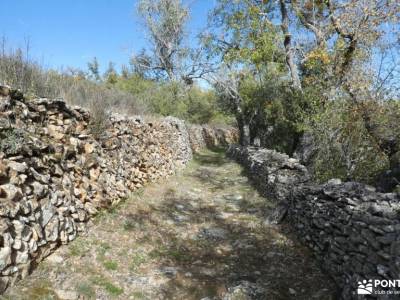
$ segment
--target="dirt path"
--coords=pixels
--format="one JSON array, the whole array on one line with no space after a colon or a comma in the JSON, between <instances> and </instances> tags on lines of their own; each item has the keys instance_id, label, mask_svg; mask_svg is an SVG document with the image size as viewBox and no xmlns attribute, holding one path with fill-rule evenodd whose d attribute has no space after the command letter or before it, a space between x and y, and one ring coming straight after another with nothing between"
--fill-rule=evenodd
<instances>
[{"instance_id":1,"label":"dirt path","mask_svg":"<svg viewBox=\"0 0 400 300\"><path fill-rule=\"evenodd\" d=\"M37 268L30 277L20 282L5 295L5 299L181 299L225 300L258 299L334 299L332 283L316 265L308 250L300 245L288 228L284 226L272 226L264 223L265 216L273 207L273 203L263 198L250 186L239 165L224 158L223 153L205 152L196 156L194 161L180 174L162 182L156 183L135 194L118 207L97 217L87 233L70 244L59 249Z\"/></svg>"}]
</instances>

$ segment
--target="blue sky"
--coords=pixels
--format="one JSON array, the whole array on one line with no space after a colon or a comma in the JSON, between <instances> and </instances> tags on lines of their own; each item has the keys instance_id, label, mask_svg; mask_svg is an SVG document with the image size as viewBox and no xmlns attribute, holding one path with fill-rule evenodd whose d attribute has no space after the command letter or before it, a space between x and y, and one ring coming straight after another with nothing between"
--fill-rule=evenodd
<instances>
[{"instance_id":1,"label":"blue sky","mask_svg":"<svg viewBox=\"0 0 400 300\"><path fill-rule=\"evenodd\" d=\"M16 47L23 46L26 39L30 39L31 49L31 56L48 67L57 68L69 66L81 68L86 68L88 61L95 55L104 69L110 60L119 65L128 62L130 54L135 51L139 51L146 43L143 29L135 12L136 0L22 0L1 0L3 14L0 19L0 35L6 37L8 46ZM213 7L215 0L191 0L190 4L192 9L192 15L188 28L192 34L205 26L209 9Z\"/></svg>"}]
</instances>

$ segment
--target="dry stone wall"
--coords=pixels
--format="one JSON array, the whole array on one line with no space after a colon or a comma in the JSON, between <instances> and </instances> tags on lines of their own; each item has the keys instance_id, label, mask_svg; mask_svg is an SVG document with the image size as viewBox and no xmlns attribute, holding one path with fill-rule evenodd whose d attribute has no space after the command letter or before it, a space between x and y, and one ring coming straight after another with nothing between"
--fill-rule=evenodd
<instances>
[{"instance_id":1,"label":"dry stone wall","mask_svg":"<svg viewBox=\"0 0 400 300\"><path fill-rule=\"evenodd\" d=\"M231 146L227 154L242 163L253 179L255 184L265 195L274 197L283 203L289 220L294 226L305 243L312 249L323 266L334 279L341 291L341 298L346 299L364 299L356 294L358 281L366 279L395 280L400 279L400 198L398 194L390 193L379 193L372 187L358 183L350 182L343 183L338 180L332 180L325 184L318 185L311 182L305 168L296 160L272 150ZM371 298L386 299L398 299L398 295L372 295Z\"/></svg>"},{"instance_id":2,"label":"dry stone wall","mask_svg":"<svg viewBox=\"0 0 400 300\"><path fill-rule=\"evenodd\" d=\"M192 157L192 152L189 133L184 122L170 117L153 122L146 122L142 117L127 117L119 115L111 115L99 137L94 138L90 129L90 113L79 107L71 107L61 100L40 99L25 101L20 93L12 93L10 89L1 88L0 93L0 293L17 280L27 275L33 267L60 245L72 241L85 228L86 222L101 209L107 208L128 196L130 192L157 178L168 176L187 163Z\"/></svg>"},{"instance_id":3,"label":"dry stone wall","mask_svg":"<svg viewBox=\"0 0 400 300\"><path fill-rule=\"evenodd\" d=\"M188 129L191 147L195 153L203 148L212 148L218 146L227 146L233 144L237 142L239 138L239 134L237 129L231 128L219 128L213 127L206 125L191 125Z\"/></svg>"}]
</instances>

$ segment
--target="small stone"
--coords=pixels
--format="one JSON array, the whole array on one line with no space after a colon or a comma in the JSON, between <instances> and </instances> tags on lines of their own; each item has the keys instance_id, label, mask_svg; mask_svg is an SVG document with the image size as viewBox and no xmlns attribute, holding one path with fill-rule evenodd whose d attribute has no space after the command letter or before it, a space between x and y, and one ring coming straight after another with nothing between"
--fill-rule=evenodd
<instances>
[{"instance_id":1,"label":"small stone","mask_svg":"<svg viewBox=\"0 0 400 300\"><path fill-rule=\"evenodd\" d=\"M31 253L34 252L38 251L37 250L37 246L38 248L37 242L33 239L32 238L29 242L29 248Z\"/></svg>"},{"instance_id":2,"label":"small stone","mask_svg":"<svg viewBox=\"0 0 400 300\"><path fill-rule=\"evenodd\" d=\"M177 268L173 267L162 267L164 268L160 269L161 272L168 277L172 277L171 278L176 276L178 271L177 272Z\"/></svg>"},{"instance_id":3,"label":"small stone","mask_svg":"<svg viewBox=\"0 0 400 300\"><path fill-rule=\"evenodd\" d=\"M0 271L2 270L11 263L11 248L9 247L2 247L4 248L0 248Z\"/></svg>"},{"instance_id":4,"label":"small stone","mask_svg":"<svg viewBox=\"0 0 400 300\"><path fill-rule=\"evenodd\" d=\"M56 212L55 208L50 204L52 203L48 203L47 205L42 208L42 214L40 222L42 227L45 227Z\"/></svg>"},{"instance_id":5,"label":"small stone","mask_svg":"<svg viewBox=\"0 0 400 300\"><path fill-rule=\"evenodd\" d=\"M46 192L45 190L45 186L43 185L38 182L33 182L32 185L34 193L38 198L43 198L41 197L45 196Z\"/></svg>"},{"instance_id":6,"label":"small stone","mask_svg":"<svg viewBox=\"0 0 400 300\"><path fill-rule=\"evenodd\" d=\"M13 247L12 245L13 249L19 250L20 248L21 250L22 245L22 241L19 239L15 239L13 243Z\"/></svg>"},{"instance_id":7,"label":"small stone","mask_svg":"<svg viewBox=\"0 0 400 300\"><path fill-rule=\"evenodd\" d=\"M44 184L49 184L50 180L50 175L42 175L35 170L35 169L31 167L30 170L30 171L35 179L40 182Z\"/></svg>"},{"instance_id":8,"label":"small stone","mask_svg":"<svg viewBox=\"0 0 400 300\"><path fill-rule=\"evenodd\" d=\"M99 178L100 174L100 168L91 168L89 172L90 178L92 180L97 180Z\"/></svg>"},{"instance_id":9,"label":"small stone","mask_svg":"<svg viewBox=\"0 0 400 300\"><path fill-rule=\"evenodd\" d=\"M64 138L65 135L59 130L59 126L54 125L50 124L49 124L47 128L48 130L49 135L56 139L56 140L60 140Z\"/></svg>"},{"instance_id":10,"label":"small stone","mask_svg":"<svg viewBox=\"0 0 400 300\"><path fill-rule=\"evenodd\" d=\"M95 148L93 144L87 143L84 146L84 150L86 154L89 154L93 153Z\"/></svg>"},{"instance_id":11,"label":"small stone","mask_svg":"<svg viewBox=\"0 0 400 300\"><path fill-rule=\"evenodd\" d=\"M330 185L338 185L342 184L342 180L337 178L333 178L333 179L328 180L327 184Z\"/></svg>"},{"instance_id":12,"label":"small stone","mask_svg":"<svg viewBox=\"0 0 400 300\"><path fill-rule=\"evenodd\" d=\"M221 228L216 228L216 227L214 228L204 228L202 231L201 236L205 237L205 238L217 240L222 240L226 239L228 233L225 229Z\"/></svg>"},{"instance_id":13,"label":"small stone","mask_svg":"<svg viewBox=\"0 0 400 300\"><path fill-rule=\"evenodd\" d=\"M383 276L387 275L389 271L390 271L388 267L381 265L377 265L377 268L376 266L378 274Z\"/></svg>"},{"instance_id":14,"label":"small stone","mask_svg":"<svg viewBox=\"0 0 400 300\"><path fill-rule=\"evenodd\" d=\"M7 170L8 170L7 166L2 162L0 162L0 181L3 182L7 182L8 180L8 174Z\"/></svg>"},{"instance_id":15,"label":"small stone","mask_svg":"<svg viewBox=\"0 0 400 300\"><path fill-rule=\"evenodd\" d=\"M193 274L189 272L187 272L183 275L185 275L185 277L189 277L189 278L193 277Z\"/></svg>"},{"instance_id":16,"label":"small stone","mask_svg":"<svg viewBox=\"0 0 400 300\"><path fill-rule=\"evenodd\" d=\"M29 167L25 164L27 163L20 163L13 161L9 161L8 164L9 168L19 173L25 173L28 168Z\"/></svg>"},{"instance_id":17,"label":"small stone","mask_svg":"<svg viewBox=\"0 0 400 300\"><path fill-rule=\"evenodd\" d=\"M175 217L174 215L174 219L177 223L181 223L186 221L189 219L185 216L181 215L176 215Z\"/></svg>"},{"instance_id":18,"label":"small stone","mask_svg":"<svg viewBox=\"0 0 400 300\"><path fill-rule=\"evenodd\" d=\"M233 201L239 201L243 199L243 196L239 194L232 194L231 195L227 195L224 197L228 200Z\"/></svg>"},{"instance_id":19,"label":"small stone","mask_svg":"<svg viewBox=\"0 0 400 300\"><path fill-rule=\"evenodd\" d=\"M22 194L21 189L11 184L0 185L0 198L7 199L5 200L16 202L22 199Z\"/></svg>"},{"instance_id":20,"label":"small stone","mask_svg":"<svg viewBox=\"0 0 400 300\"><path fill-rule=\"evenodd\" d=\"M175 204L176 209L180 210L184 210L185 208L185 206L181 204L177 204L176 206Z\"/></svg>"},{"instance_id":21,"label":"small stone","mask_svg":"<svg viewBox=\"0 0 400 300\"><path fill-rule=\"evenodd\" d=\"M276 256L276 253L274 252L268 252L266 255L267 258L272 258Z\"/></svg>"},{"instance_id":22,"label":"small stone","mask_svg":"<svg viewBox=\"0 0 400 300\"><path fill-rule=\"evenodd\" d=\"M289 292L291 295L295 295L297 293L293 288L289 288Z\"/></svg>"},{"instance_id":23,"label":"small stone","mask_svg":"<svg viewBox=\"0 0 400 300\"><path fill-rule=\"evenodd\" d=\"M78 295L77 292L73 291L65 290L61 290L55 290L55 292L57 295L61 300L74 300L78 299Z\"/></svg>"},{"instance_id":24,"label":"small stone","mask_svg":"<svg viewBox=\"0 0 400 300\"><path fill-rule=\"evenodd\" d=\"M18 251L16 256L15 259L15 263L18 264L23 264L28 262L29 258L28 252L20 252Z\"/></svg>"},{"instance_id":25,"label":"small stone","mask_svg":"<svg viewBox=\"0 0 400 300\"><path fill-rule=\"evenodd\" d=\"M64 258L62 256L55 254L53 254L48 257L47 256L47 261L54 264L62 264L64 262Z\"/></svg>"},{"instance_id":26,"label":"small stone","mask_svg":"<svg viewBox=\"0 0 400 300\"><path fill-rule=\"evenodd\" d=\"M6 97L10 95L11 88L9 86L5 85L1 85L0 88L0 96Z\"/></svg>"}]
</instances>

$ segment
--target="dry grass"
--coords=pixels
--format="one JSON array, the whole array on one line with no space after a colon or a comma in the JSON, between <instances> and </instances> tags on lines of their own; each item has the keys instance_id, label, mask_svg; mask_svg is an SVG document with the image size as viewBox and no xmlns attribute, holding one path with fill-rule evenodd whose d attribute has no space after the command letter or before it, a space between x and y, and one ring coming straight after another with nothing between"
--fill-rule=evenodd
<instances>
[{"instance_id":1,"label":"dry grass","mask_svg":"<svg viewBox=\"0 0 400 300\"><path fill-rule=\"evenodd\" d=\"M144 114L148 111L145 103L144 103L130 94L116 89L111 86L94 82L86 78L89 76L82 71L70 68L62 71L55 71L44 68L41 63L30 58L29 42L24 49L18 48L19 49L8 48L5 38L0 42L0 84L5 84L21 90L28 98L36 97L59 98L65 99L67 103L82 106L90 109L96 117L96 122L105 117L105 112L114 111L129 114Z\"/></svg>"}]
</instances>

